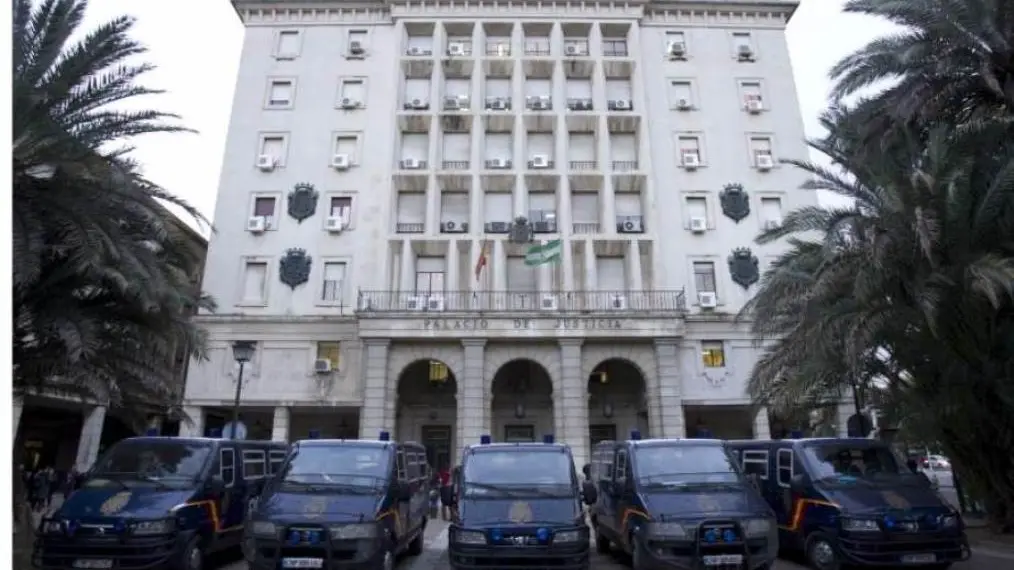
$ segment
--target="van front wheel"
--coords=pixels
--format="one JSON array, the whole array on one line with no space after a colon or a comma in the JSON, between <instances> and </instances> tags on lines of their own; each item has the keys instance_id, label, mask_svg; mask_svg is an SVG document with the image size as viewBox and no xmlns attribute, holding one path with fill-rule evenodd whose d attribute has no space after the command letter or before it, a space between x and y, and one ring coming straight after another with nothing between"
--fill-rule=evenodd
<instances>
[{"instance_id":1,"label":"van front wheel","mask_svg":"<svg viewBox=\"0 0 1014 570\"><path fill-rule=\"evenodd\" d=\"M841 566L836 550L828 537L820 532L815 532L809 536L806 542L805 551L806 559L810 567L815 570L840 570Z\"/></svg>"},{"instance_id":2,"label":"van front wheel","mask_svg":"<svg viewBox=\"0 0 1014 570\"><path fill-rule=\"evenodd\" d=\"M201 549L200 536L194 536L188 542L186 546L181 553L177 568L180 570L202 570L204 559L204 551Z\"/></svg>"}]
</instances>

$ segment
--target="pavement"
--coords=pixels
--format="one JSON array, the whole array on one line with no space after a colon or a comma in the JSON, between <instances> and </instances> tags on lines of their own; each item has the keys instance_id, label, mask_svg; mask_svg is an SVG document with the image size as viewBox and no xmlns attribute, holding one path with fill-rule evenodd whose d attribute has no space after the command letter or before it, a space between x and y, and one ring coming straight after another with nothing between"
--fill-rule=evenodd
<instances>
[{"instance_id":1,"label":"pavement","mask_svg":"<svg viewBox=\"0 0 1014 570\"><path fill-rule=\"evenodd\" d=\"M397 570L445 570L449 568L447 556L447 523L442 521L431 521L426 531L424 553L417 557L403 559ZM1002 544L988 547L974 547L972 557L969 561L952 566L950 570L998 570L1002 568L1014 568L1014 547L1003 548ZM593 547L592 570L630 570L629 562L619 557L596 554ZM211 566L212 570L246 570L247 564L241 560L236 562L234 558ZM773 570L806 570L805 566L786 560L779 560Z\"/></svg>"}]
</instances>

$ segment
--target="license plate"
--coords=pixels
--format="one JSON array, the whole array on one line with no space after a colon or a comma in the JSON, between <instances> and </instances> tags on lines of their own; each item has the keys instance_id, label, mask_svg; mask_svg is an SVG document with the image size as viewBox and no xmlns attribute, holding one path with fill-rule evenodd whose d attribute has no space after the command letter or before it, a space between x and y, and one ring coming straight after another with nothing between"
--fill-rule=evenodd
<instances>
[{"instance_id":1,"label":"license plate","mask_svg":"<svg viewBox=\"0 0 1014 570\"><path fill-rule=\"evenodd\" d=\"M109 569L113 567L113 561L110 559L78 559L73 562L72 567L80 569Z\"/></svg>"},{"instance_id":2,"label":"license plate","mask_svg":"<svg viewBox=\"0 0 1014 570\"><path fill-rule=\"evenodd\" d=\"M282 568L312 568L317 569L323 567L323 558L283 558L282 563Z\"/></svg>"},{"instance_id":3,"label":"license plate","mask_svg":"<svg viewBox=\"0 0 1014 570\"><path fill-rule=\"evenodd\" d=\"M919 564L932 563L936 562L936 555L931 553L925 554L918 554L904 555L900 558L902 563L911 564Z\"/></svg>"},{"instance_id":4,"label":"license plate","mask_svg":"<svg viewBox=\"0 0 1014 570\"><path fill-rule=\"evenodd\" d=\"M743 564L743 555L737 554L725 554L721 555L707 555L703 556L703 565L708 566L735 565Z\"/></svg>"}]
</instances>

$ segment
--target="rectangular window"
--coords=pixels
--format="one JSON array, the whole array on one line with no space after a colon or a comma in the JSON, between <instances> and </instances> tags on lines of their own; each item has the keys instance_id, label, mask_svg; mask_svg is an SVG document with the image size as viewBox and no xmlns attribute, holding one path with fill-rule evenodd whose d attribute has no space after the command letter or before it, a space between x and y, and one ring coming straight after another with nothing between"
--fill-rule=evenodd
<instances>
[{"instance_id":1,"label":"rectangular window","mask_svg":"<svg viewBox=\"0 0 1014 570\"><path fill-rule=\"evenodd\" d=\"M512 196L508 193L486 193L484 197L484 223L498 222L502 222L506 223L511 221L512 201Z\"/></svg>"},{"instance_id":2,"label":"rectangular window","mask_svg":"<svg viewBox=\"0 0 1014 570\"><path fill-rule=\"evenodd\" d=\"M684 226L688 229L692 228L693 219L704 219L706 224L708 219L707 202L705 197L702 196L686 197L686 205L687 219Z\"/></svg>"},{"instance_id":3,"label":"rectangular window","mask_svg":"<svg viewBox=\"0 0 1014 570\"><path fill-rule=\"evenodd\" d=\"M405 456L404 451L400 450L396 453L396 475L399 481L403 482L407 480L407 470Z\"/></svg>"},{"instance_id":4,"label":"rectangular window","mask_svg":"<svg viewBox=\"0 0 1014 570\"><path fill-rule=\"evenodd\" d=\"M231 487L235 484L236 470L235 451L230 448L225 448L220 450L220 475L225 483L225 487Z\"/></svg>"},{"instance_id":5,"label":"rectangular window","mask_svg":"<svg viewBox=\"0 0 1014 570\"><path fill-rule=\"evenodd\" d=\"M361 58L365 57L367 51L367 47L368 32L365 30L353 30L348 32L348 42L346 52L346 58Z\"/></svg>"},{"instance_id":6,"label":"rectangular window","mask_svg":"<svg viewBox=\"0 0 1014 570\"><path fill-rule=\"evenodd\" d=\"M277 201L274 196L255 196L253 203L252 217L258 217L263 219L265 227L269 229L275 229Z\"/></svg>"},{"instance_id":7,"label":"rectangular window","mask_svg":"<svg viewBox=\"0 0 1014 570\"><path fill-rule=\"evenodd\" d=\"M300 40L300 32L296 30L283 30L278 32L275 53L276 59L293 59L299 56L301 43Z\"/></svg>"},{"instance_id":8,"label":"rectangular window","mask_svg":"<svg viewBox=\"0 0 1014 570\"><path fill-rule=\"evenodd\" d=\"M271 475L277 473L285 461L287 454L285 451L280 451L276 450L269 453L270 470Z\"/></svg>"},{"instance_id":9,"label":"rectangular window","mask_svg":"<svg viewBox=\"0 0 1014 570\"><path fill-rule=\"evenodd\" d=\"M685 59L688 52L688 48L686 38L686 34L682 31L667 31L665 35L666 43L664 47L669 58L679 60Z\"/></svg>"},{"instance_id":10,"label":"rectangular window","mask_svg":"<svg viewBox=\"0 0 1014 570\"><path fill-rule=\"evenodd\" d=\"M347 104L355 104L360 107L364 106L367 99L366 80L363 78L349 78L342 79L339 92L339 105L344 106Z\"/></svg>"},{"instance_id":11,"label":"rectangular window","mask_svg":"<svg viewBox=\"0 0 1014 570\"><path fill-rule=\"evenodd\" d=\"M717 292L715 271L713 262L694 262L693 267L695 287L698 293L705 292L709 292L713 293Z\"/></svg>"},{"instance_id":12,"label":"rectangular window","mask_svg":"<svg viewBox=\"0 0 1014 570\"><path fill-rule=\"evenodd\" d=\"M323 267L323 276L321 300L329 303L340 302L343 297L343 289L346 271L346 263L342 262L326 262Z\"/></svg>"},{"instance_id":13,"label":"rectangular window","mask_svg":"<svg viewBox=\"0 0 1014 570\"><path fill-rule=\"evenodd\" d=\"M243 283L243 290L241 299L241 303L255 305L265 303L266 299L267 271L268 262L260 261L247 261L244 266Z\"/></svg>"},{"instance_id":14,"label":"rectangular window","mask_svg":"<svg viewBox=\"0 0 1014 570\"><path fill-rule=\"evenodd\" d=\"M748 110L759 110L758 106L763 107L763 102L761 82L758 80L745 80L739 82L740 93L743 106Z\"/></svg>"},{"instance_id":15,"label":"rectangular window","mask_svg":"<svg viewBox=\"0 0 1014 570\"><path fill-rule=\"evenodd\" d=\"M335 155L347 155L350 164L356 164L358 160L359 140L359 136L352 134L342 134L335 137Z\"/></svg>"},{"instance_id":16,"label":"rectangular window","mask_svg":"<svg viewBox=\"0 0 1014 570\"><path fill-rule=\"evenodd\" d=\"M511 292L530 292L538 290L537 282L538 268L525 265L525 256L509 256L506 263L507 277L507 289Z\"/></svg>"},{"instance_id":17,"label":"rectangular window","mask_svg":"<svg viewBox=\"0 0 1014 570\"><path fill-rule=\"evenodd\" d=\"M265 476L267 471L265 452L261 450L245 450L242 452L243 462L243 473L245 479L250 479L261 478Z\"/></svg>"},{"instance_id":18,"label":"rectangular window","mask_svg":"<svg viewBox=\"0 0 1014 570\"><path fill-rule=\"evenodd\" d=\"M617 451L616 456L614 478L617 481L623 481L626 479L627 457L627 452L624 448Z\"/></svg>"},{"instance_id":19,"label":"rectangular window","mask_svg":"<svg viewBox=\"0 0 1014 570\"><path fill-rule=\"evenodd\" d=\"M782 221L782 208L780 198L762 198L760 210L763 227L766 229L771 229L780 225Z\"/></svg>"},{"instance_id":20,"label":"rectangular window","mask_svg":"<svg viewBox=\"0 0 1014 570\"><path fill-rule=\"evenodd\" d=\"M279 79L270 81L267 104L267 108L290 108L292 105L295 86L294 80L285 80Z\"/></svg>"},{"instance_id":21,"label":"rectangular window","mask_svg":"<svg viewBox=\"0 0 1014 570\"><path fill-rule=\"evenodd\" d=\"M754 166L761 166L761 162L759 162L765 158L773 160L772 143L771 139L768 137L750 137L750 147L754 162Z\"/></svg>"},{"instance_id":22,"label":"rectangular window","mask_svg":"<svg viewBox=\"0 0 1014 570\"><path fill-rule=\"evenodd\" d=\"M349 196L334 196L330 198L329 217L336 217L342 219L346 227L348 227L351 221L352 205L352 198Z\"/></svg>"},{"instance_id":23,"label":"rectangular window","mask_svg":"<svg viewBox=\"0 0 1014 570\"><path fill-rule=\"evenodd\" d=\"M286 137L283 135L262 135L260 139L259 148L259 155L263 155L271 157L276 165L280 166L284 165L286 154Z\"/></svg>"},{"instance_id":24,"label":"rectangular window","mask_svg":"<svg viewBox=\"0 0 1014 570\"><path fill-rule=\"evenodd\" d=\"M726 364L724 349L724 345L722 341L702 341L702 360L705 367L710 368L724 368Z\"/></svg>"},{"instance_id":25,"label":"rectangular window","mask_svg":"<svg viewBox=\"0 0 1014 570\"><path fill-rule=\"evenodd\" d=\"M416 294L421 295L442 294L445 290L445 268L446 262L443 257L419 257L416 262Z\"/></svg>"},{"instance_id":26,"label":"rectangular window","mask_svg":"<svg viewBox=\"0 0 1014 570\"><path fill-rule=\"evenodd\" d=\"M790 486L793 473L793 453L791 449L779 449L776 456L777 472L777 481L779 486L788 487Z\"/></svg>"},{"instance_id":27,"label":"rectangular window","mask_svg":"<svg viewBox=\"0 0 1014 570\"><path fill-rule=\"evenodd\" d=\"M603 39L602 42L603 56L608 57L628 57L627 41L623 39Z\"/></svg>"},{"instance_id":28,"label":"rectangular window","mask_svg":"<svg viewBox=\"0 0 1014 570\"><path fill-rule=\"evenodd\" d=\"M331 370L338 370L340 363L340 343L335 341L323 341L317 343L316 354L316 359L321 360L328 360L331 364Z\"/></svg>"},{"instance_id":29,"label":"rectangular window","mask_svg":"<svg viewBox=\"0 0 1014 570\"><path fill-rule=\"evenodd\" d=\"M685 166L691 165L691 161L696 160L698 164L703 162L699 137L693 136L681 136L677 139L681 162Z\"/></svg>"},{"instance_id":30,"label":"rectangular window","mask_svg":"<svg viewBox=\"0 0 1014 570\"><path fill-rule=\"evenodd\" d=\"M685 80L670 80L669 93L670 108L678 110L688 110L694 107L694 100L692 90L692 82Z\"/></svg>"},{"instance_id":31,"label":"rectangular window","mask_svg":"<svg viewBox=\"0 0 1014 570\"><path fill-rule=\"evenodd\" d=\"M736 57L742 61L751 61L753 58L754 52L751 34L748 32L733 32L732 37L733 47L735 51Z\"/></svg>"},{"instance_id":32,"label":"rectangular window","mask_svg":"<svg viewBox=\"0 0 1014 570\"><path fill-rule=\"evenodd\" d=\"M572 197L572 217L575 224L598 224L598 219L600 211L598 204L598 193L575 193Z\"/></svg>"},{"instance_id":33,"label":"rectangular window","mask_svg":"<svg viewBox=\"0 0 1014 570\"><path fill-rule=\"evenodd\" d=\"M744 474L749 475L756 474L763 480L768 480L768 454L766 450L744 450L742 453L742 467Z\"/></svg>"}]
</instances>

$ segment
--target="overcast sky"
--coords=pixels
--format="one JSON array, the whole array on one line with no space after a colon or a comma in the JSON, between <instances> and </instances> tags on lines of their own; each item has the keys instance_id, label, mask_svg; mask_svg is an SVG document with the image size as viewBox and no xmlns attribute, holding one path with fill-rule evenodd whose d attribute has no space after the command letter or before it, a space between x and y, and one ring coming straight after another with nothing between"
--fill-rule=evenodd
<instances>
[{"instance_id":1,"label":"overcast sky","mask_svg":"<svg viewBox=\"0 0 1014 570\"><path fill-rule=\"evenodd\" d=\"M144 80L145 85L169 91L150 102L150 106L180 114L187 126L200 132L196 135L149 136L136 140L136 157L143 165L149 178L196 206L210 218L213 214L231 104L242 44L243 29L228 0L181 0L165 1L113 0L91 0L85 27L91 28L118 15L131 14L139 20L134 35L150 49L147 60L159 67ZM788 28L788 42L803 115L808 135L819 135L815 120L824 105L829 85L826 71L840 58L890 29L883 22L840 13L844 0L803 0Z\"/></svg>"}]
</instances>

